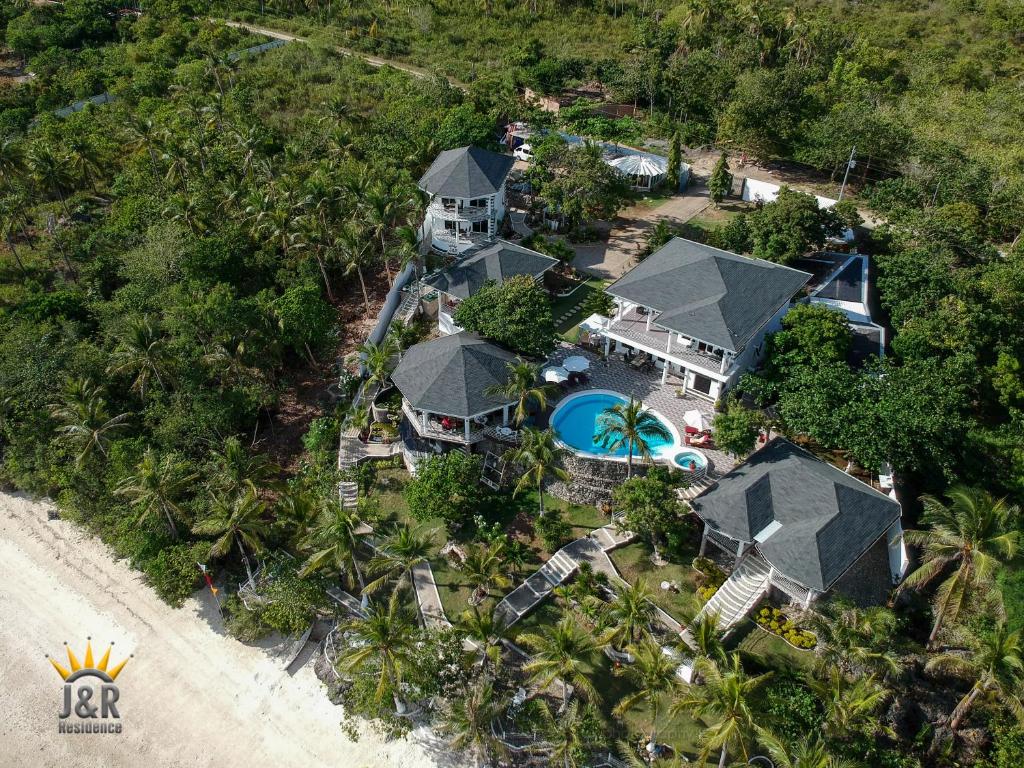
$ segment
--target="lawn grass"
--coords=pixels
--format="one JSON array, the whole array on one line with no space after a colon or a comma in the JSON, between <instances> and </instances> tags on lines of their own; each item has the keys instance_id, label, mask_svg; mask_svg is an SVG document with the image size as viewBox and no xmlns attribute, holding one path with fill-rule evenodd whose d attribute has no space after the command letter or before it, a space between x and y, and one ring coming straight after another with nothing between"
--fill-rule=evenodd
<instances>
[{"instance_id":1,"label":"lawn grass","mask_svg":"<svg viewBox=\"0 0 1024 768\"><path fill-rule=\"evenodd\" d=\"M651 559L651 550L647 544L642 542L634 542L609 553L614 565L625 580L634 585L641 578L648 583L653 593L653 601L675 619L685 624L685 620L696 612L700 606L695 594L697 586L698 573L689 565L690 557L684 558L686 564L673 562L660 566L654 564ZM678 585L679 592L661 589L661 581L667 581Z\"/></svg>"},{"instance_id":2,"label":"lawn grass","mask_svg":"<svg viewBox=\"0 0 1024 768\"><path fill-rule=\"evenodd\" d=\"M553 299L552 304L552 313L555 320L556 333L564 340L575 343L579 334L579 324L587 317L584 307L591 294L603 290L605 286L605 281L599 278L589 278L569 296ZM568 313L568 317L563 320L559 319Z\"/></svg>"},{"instance_id":3,"label":"lawn grass","mask_svg":"<svg viewBox=\"0 0 1024 768\"><path fill-rule=\"evenodd\" d=\"M744 619L734 630L729 644L744 655L753 659L761 666L767 669L786 669L799 674L805 673L813 667L815 655L813 651L795 649L779 637L760 629L752 619Z\"/></svg>"}]
</instances>

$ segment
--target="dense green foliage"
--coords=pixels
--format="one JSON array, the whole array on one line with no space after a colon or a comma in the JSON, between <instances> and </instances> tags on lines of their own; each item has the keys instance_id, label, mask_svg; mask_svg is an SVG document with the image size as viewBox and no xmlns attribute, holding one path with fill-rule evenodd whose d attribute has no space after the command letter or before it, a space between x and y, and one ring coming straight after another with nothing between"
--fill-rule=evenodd
<instances>
[{"instance_id":1,"label":"dense green foliage","mask_svg":"<svg viewBox=\"0 0 1024 768\"><path fill-rule=\"evenodd\" d=\"M425 520L435 518L443 520L448 528L453 531L457 530L472 518L479 506L483 493L479 482L481 474L482 463L479 455L468 455L458 450L444 454L430 457L422 462L418 468L416 478L405 488L405 495L411 512L416 519Z\"/></svg>"},{"instance_id":2,"label":"dense green foliage","mask_svg":"<svg viewBox=\"0 0 1024 768\"><path fill-rule=\"evenodd\" d=\"M549 352L554 348L555 330L550 301L546 292L529 276L516 276L499 284L490 281L472 295L460 303L453 317L455 323L466 330L475 332L516 352L530 356L539 356Z\"/></svg>"}]
</instances>

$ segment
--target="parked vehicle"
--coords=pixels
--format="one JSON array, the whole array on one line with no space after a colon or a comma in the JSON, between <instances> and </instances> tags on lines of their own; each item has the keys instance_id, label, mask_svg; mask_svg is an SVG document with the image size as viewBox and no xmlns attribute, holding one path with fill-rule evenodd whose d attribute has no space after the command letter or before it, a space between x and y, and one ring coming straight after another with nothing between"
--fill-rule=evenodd
<instances>
[{"instance_id":1,"label":"parked vehicle","mask_svg":"<svg viewBox=\"0 0 1024 768\"><path fill-rule=\"evenodd\" d=\"M522 144L513 151L513 155L516 159L526 161L528 162L533 160L534 155L533 154L531 144Z\"/></svg>"}]
</instances>

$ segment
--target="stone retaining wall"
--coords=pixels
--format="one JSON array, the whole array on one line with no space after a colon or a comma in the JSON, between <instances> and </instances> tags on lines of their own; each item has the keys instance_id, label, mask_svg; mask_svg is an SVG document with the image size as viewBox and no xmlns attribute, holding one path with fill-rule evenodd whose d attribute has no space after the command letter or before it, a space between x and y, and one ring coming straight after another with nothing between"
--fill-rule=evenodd
<instances>
[{"instance_id":1,"label":"stone retaining wall","mask_svg":"<svg viewBox=\"0 0 1024 768\"><path fill-rule=\"evenodd\" d=\"M567 483L556 481L547 487L548 492L571 503L579 505L596 505L602 502L610 501L613 490L626 480L627 468L625 462L586 458L571 454L565 457L563 464L572 479ZM638 462L634 462L633 475L645 475L649 466Z\"/></svg>"}]
</instances>

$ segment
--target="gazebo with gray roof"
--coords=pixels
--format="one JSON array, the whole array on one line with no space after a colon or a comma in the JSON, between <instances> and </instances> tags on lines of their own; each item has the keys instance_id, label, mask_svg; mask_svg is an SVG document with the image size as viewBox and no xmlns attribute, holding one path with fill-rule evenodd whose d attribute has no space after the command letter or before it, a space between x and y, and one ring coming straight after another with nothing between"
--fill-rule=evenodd
<instances>
[{"instance_id":1,"label":"gazebo with gray roof","mask_svg":"<svg viewBox=\"0 0 1024 768\"><path fill-rule=\"evenodd\" d=\"M773 584L805 604L831 589L881 538L902 539L900 503L785 439L776 438L718 481L716 485L691 501L691 507L704 523L701 555L709 541L740 559L746 556L759 557L770 566Z\"/></svg>"},{"instance_id":2,"label":"gazebo with gray roof","mask_svg":"<svg viewBox=\"0 0 1024 768\"><path fill-rule=\"evenodd\" d=\"M467 444L471 444L484 437L479 427L498 419L502 425L508 425L511 400L487 394L491 387L504 385L509 379L509 364L517 359L514 354L472 333L464 331L414 345L406 351L391 377L403 397L403 410L406 417L422 438ZM462 431L443 427L435 417L462 420Z\"/></svg>"}]
</instances>

